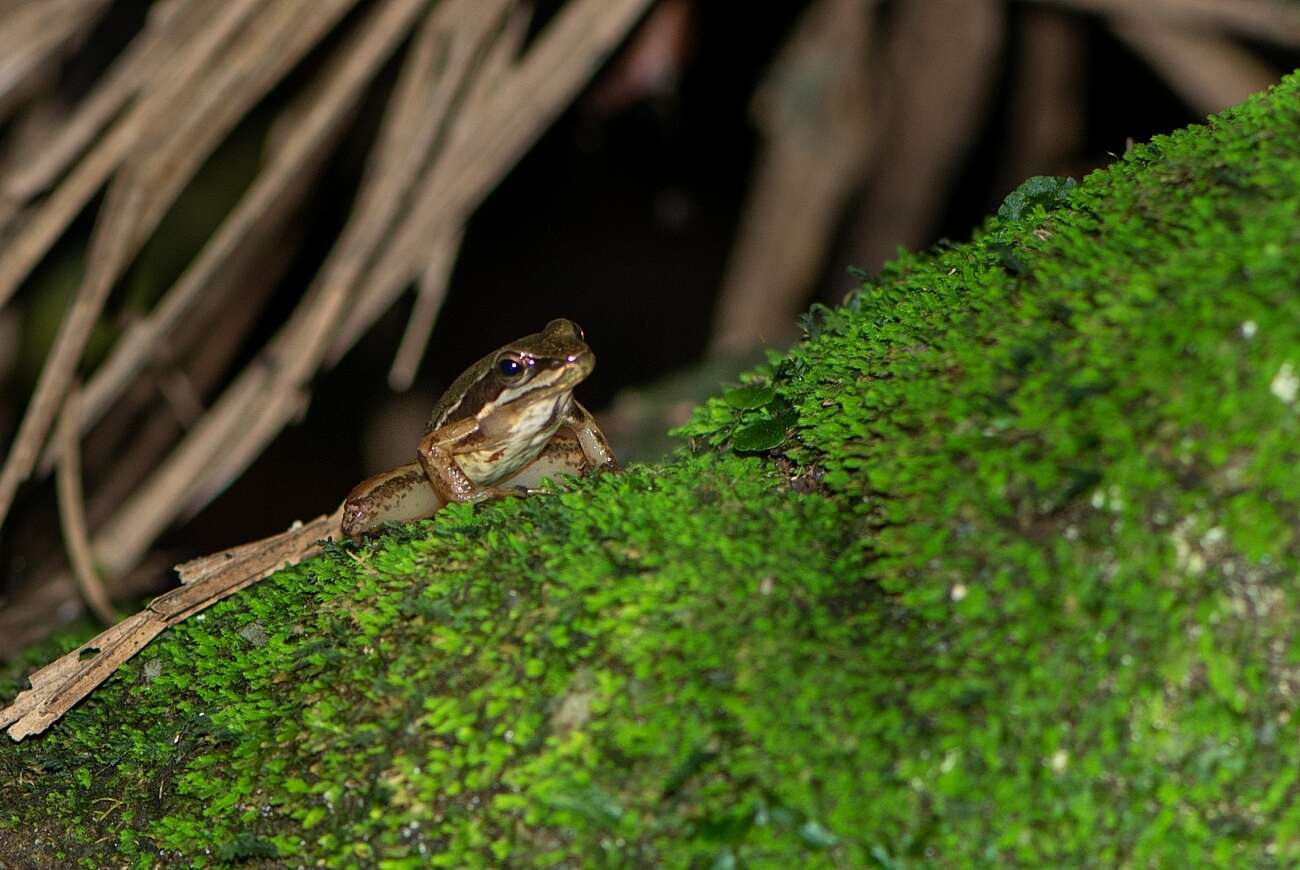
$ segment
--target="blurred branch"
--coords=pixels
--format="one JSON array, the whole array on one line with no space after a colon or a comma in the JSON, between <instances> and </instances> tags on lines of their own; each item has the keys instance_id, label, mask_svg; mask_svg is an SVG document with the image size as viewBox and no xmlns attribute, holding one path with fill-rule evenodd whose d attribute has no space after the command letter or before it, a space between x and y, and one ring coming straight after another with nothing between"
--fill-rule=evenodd
<instances>
[{"instance_id":1,"label":"blurred branch","mask_svg":"<svg viewBox=\"0 0 1300 870\"><path fill-rule=\"evenodd\" d=\"M1041 7L1025 10L1022 38L1018 42L1018 54L1011 105L1010 131L1005 138L1005 154L994 188L995 195L1003 195L1031 175L1058 174L1079 149L1085 124L1080 111L1085 79L1085 37L1075 21L1064 10Z\"/></svg>"},{"instance_id":2,"label":"blurred branch","mask_svg":"<svg viewBox=\"0 0 1300 870\"><path fill-rule=\"evenodd\" d=\"M1130 17L1136 14L1170 23L1209 29L1227 29L1249 38L1291 46L1300 45L1300 6L1285 0L1139 0L1031 0L1035 2L1069 6L1114 17Z\"/></svg>"},{"instance_id":3,"label":"blurred branch","mask_svg":"<svg viewBox=\"0 0 1300 870\"><path fill-rule=\"evenodd\" d=\"M231 0L219 7L209 4L203 7L210 15L193 33L193 39L182 40L177 36L178 45L159 41L156 53L171 48L171 54L155 68L155 74L148 83L153 90L141 98L128 114L118 120L46 200L31 207L35 210L23 222L23 226L15 238L7 242L0 258L0 308L4 304L77 215L125 160L149 121L150 110L165 117L170 103L185 96L185 91L206 66L216 63L215 56L259 5L257 0ZM12 195L38 192L39 186L29 179L26 188L13 188L7 182L4 189ZM78 115L74 115L72 123L78 123Z\"/></svg>"},{"instance_id":4,"label":"blurred branch","mask_svg":"<svg viewBox=\"0 0 1300 870\"><path fill-rule=\"evenodd\" d=\"M874 269L894 255L899 246L915 248L925 245L943 205L943 194L982 123L997 67L1004 35L1004 7L1000 0L907 0L899 6L886 49L886 120L877 161L855 234L852 256L858 264Z\"/></svg>"},{"instance_id":5,"label":"blurred branch","mask_svg":"<svg viewBox=\"0 0 1300 870\"><path fill-rule=\"evenodd\" d=\"M335 140L367 84L388 56L418 5L418 0L408 0L403 6L388 6L402 14L371 32L378 35L368 43L358 39L344 49L322 75L326 83L299 122L281 144L235 208L178 281L166 294L147 318L131 326L87 385L83 432L93 426L165 343L164 339L211 291L231 262L249 244L273 235L276 227L288 218L322 165L322 154ZM220 317L220 309L209 312Z\"/></svg>"},{"instance_id":6,"label":"blurred branch","mask_svg":"<svg viewBox=\"0 0 1300 870\"><path fill-rule=\"evenodd\" d=\"M350 220L321 271L320 284L356 284L410 201L412 188L432 158L439 140L445 137L453 107L511 5L509 0L453 0L427 20L403 69ZM405 287L405 281L386 294L378 294L372 286L359 288L335 335L327 362L333 365L394 302Z\"/></svg>"},{"instance_id":7,"label":"blurred branch","mask_svg":"<svg viewBox=\"0 0 1300 870\"><path fill-rule=\"evenodd\" d=\"M713 352L733 353L783 339L791 330L822 267L846 198L860 184L871 158L873 140L868 65L875 0L821 0L806 11L757 91L752 112L764 144L714 318Z\"/></svg>"},{"instance_id":8,"label":"blurred branch","mask_svg":"<svg viewBox=\"0 0 1300 870\"><path fill-rule=\"evenodd\" d=\"M1277 82L1280 77L1279 72L1224 36L1211 32L1188 29L1147 17L1117 17L1110 20L1111 28L1156 70L1184 100L1198 112L1208 114L1220 111Z\"/></svg>"},{"instance_id":9,"label":"blurred branch","mask_svg":"<svg viewBox=\"0 0 1300 870\"><path fill-rule=\"evenodd\" d=\"M12 164L4 179L4 192L17 201L27 201L53 186L75 159L86 151L94 139L147 83L170 63L175 62L177 51L188 46L207 19L200 0L169 0L152 7L143 33L130 44L72 116L51 133L50 137L36 144Z\"/></svg>"},{"instance_id":10,"label":"blurred branch","mask_svg":"<svg viewBox=\"0 0 1300 870\"><path fill-rule=\"evenodd\" d=\"M406 328L390 369L388 380L390 388L399 392L409 389L414 379L431 335L446 292L447 285L461 241L460 234L435 241L436 246L441 247L441 256L431 256L419 281L419 290Z\"/></svg>"},{"instance_id":11,"label":"blurred branch","mask_svg":"<svg viewBox=\"0 0 1300 870\"><path fill-rule=\"evenodd\" d=\"M159 533L189 505L202 504L229 482L231 466L243 467L256 454L249 451L250 434L276 431L304 408L308 397L302 385L316 368L301 337L311 335L313 330L329 334L328 322L322 322L320 294L309 294L269 349L250 365L154 473L139 487L95 537L95 552L108 575L124 572L140 558ZM351 87L344 92L357 99L362 82L374 73L397 44L423 6L423 0L393 0L372 10L366 25L357 34L351 50L346 50L340 80ZM340 109L339 103L323 99L313 105L323 120ZM257 452L265 442L257 441Z\"/></svg>"},{"instance_id":12,"label":"blurred branch","mask_svg":"<svg viewBox=\"0 0 1300 870\"><path fill-rule=\"evenodd\" d=\"M376 292L407 285L424 270L429 241L462 224L471 209L496 184L504 167L512 166L566 104L568 99L595 71L599 63L647 9L652 0L570 0L504 80L486 77L473 83L466 94L462 120L451 131L445 147L417 185L410 212L370 273L368 284Z\"/></svg>"},{"instance_id":13,"label":"blurred branch","mask_svg":"<svg viewBox=\"0 0 1300 870\"><path fill-rule=\"evenodd\" d=\"M110 186L91 240L86 275L59 330L13 444L0 471L0 524L4 521L19 485L27 479L110 291L182 185L238 117L237 107L251 105L324 31L300 20L305 9L295 8L300 0L287 0L263 10L263 15L275 17L271 26L254 29L260 39L244 38L211 76L160 77L159 91L141 104L138 135L152 147L125 154L122 168ZM320 0L327 11L342 12L340 0ZM241 11L241 2L234 0L225 9ZM211 109L210 117L195 111L200 105ZM229 99L218 107L211 104L221 98ZM0 287L0 302L6 292ZM188 109L188 117L177 108Z\"/></svg>"}]
</instances>

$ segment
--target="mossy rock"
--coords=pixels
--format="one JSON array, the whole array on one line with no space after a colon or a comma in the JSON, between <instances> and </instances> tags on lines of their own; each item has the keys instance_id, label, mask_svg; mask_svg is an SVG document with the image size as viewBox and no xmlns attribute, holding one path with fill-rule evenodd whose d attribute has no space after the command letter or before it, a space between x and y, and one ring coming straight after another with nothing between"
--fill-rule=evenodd
<instances>
[{"instance_id":1,"label":"mossy rock","mask_svg":"<svg viewBox=\"0 0 1300 870\"><path fill-rule=\"evenodd\" d=\"M12 866L220 864L412 867L509 865L816 866L1293 866L1300 858L1300 746L1293 717L1300 665L1300 78L1198 127L1157 139L1070 190L1036 189L967 243L896 260L841 308L811 314L808 339L733 392L702 407L686 430L696 449L663 464L570 484L564 492L443 513L357 550L341 550L279 574L164 635L44 736L0 747L0 859Z\"/></svg>"}]
</instances>

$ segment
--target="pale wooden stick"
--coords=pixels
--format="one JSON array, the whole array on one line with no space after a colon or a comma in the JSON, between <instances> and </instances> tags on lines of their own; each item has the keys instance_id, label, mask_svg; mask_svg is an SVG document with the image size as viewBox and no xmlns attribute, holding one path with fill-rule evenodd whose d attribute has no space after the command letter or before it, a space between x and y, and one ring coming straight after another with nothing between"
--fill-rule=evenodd
<instances>
[{"instance_id":1,"label":"pale wooden stick","mask_svg":"<svg viewBox=\"0 0 1300 870\"><path fill-rule=\"evenodd\" d=\"M390 229L408 206L418 181L448 126L455 119L456 97L464 90L485 43L513 0L455 0L441 3L418 36L414 54L405 61L391 107L386 111L375 151L369 161L356 208L321 272L319 283L359 284L370 262L390 242ZM405 282L391 290L369 281L356 292L341 325L337 329L326 363L333 366L360 337L401 295ZM432 46L446 38L449 43L444 52L432 55Z\"/></svg>"},{"instance_id":2,"label":"pale wooden stick","mask_svg":"<svg viewBox=\"0 0 1300 870\"><path fill-rule=\"evenodd\" d=\"M107 0L43 0L43 2L24 4L9 12L0 23L0 120L4 117L25 93L32 81L39 78L70 45L82 37L107 6Z\"/></svg>"},{"instance_id":3,"label":"pale wooden stick","mask_svg":"<svg viewBox=\"0 0 1300 870\"><path fill-rule=\"evenodd\" d=\"M232 0L220 6L216 15L167 64L153 100L143 99L126 115L122 117L41 205L16 238L6 245L0 260L0 308L11 295L118 166L125 160L147 122L154 100L165 104L179 97L214 59L224 43L260 5L261 0Z\"/></svg>"},{"instance_id":4,"label":"pale wooden stick","mask_svg":"<svg viewBox=\"0 0 1300 870\"><path fill-rule=\"evenodd\" d=\"M0 471L0 525L4 521L18 488L30 475L43 444L111 288L142 240L143 217L139 213L142 205L153 201L157 216L161 217L156 204L164 193L127 180L111 185L101 220L97 222L89 253L86 274L69 310L60 327L12 446ZM223 14L230 15L232 9L242 12L251 0L229 3ZM129 126L121 136L127 147L135 141L135 133ZM169 79L162 88L166 96L174 99L173 80ZM12 289L0 281L0 305ZM162 107L154 106L153 112L160 113L171 104L167 99L161 99ZM10 271L6 277L15 285L22 277ZM116 147L123 147L122 141L114 141ZM181 76L182 83L188 83L188 78Z\"/></svg>"},{"instance_id":5,"label":"pale wooden stick","mask_svg":"<svg viewBox=\"0 0 1300 870\"><path fill-rule=\"evenodd\" d=\"M410 212L372 269L359 297L364 299L370 287L399 289L420 274L427 250L427 241L458 225L503 175L503 168L514 164L551 120L561 111L567 100L652 4L650 0L573 0L565 5L507 76L476 80L465 98L465 106L449 134L447 143L416 186Z\"/></svg>"}]
</instances>

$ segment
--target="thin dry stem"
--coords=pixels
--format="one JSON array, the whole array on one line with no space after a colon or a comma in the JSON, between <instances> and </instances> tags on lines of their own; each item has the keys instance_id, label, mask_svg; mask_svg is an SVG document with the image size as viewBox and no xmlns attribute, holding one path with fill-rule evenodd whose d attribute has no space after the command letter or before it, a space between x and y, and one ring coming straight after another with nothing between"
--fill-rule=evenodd
<instances>
[{"instance_id":1,"label":"thin dry stem","mask_svg":"<svg viewBox=\"0 0 1300 870\"><path fill-rule=\"evenodd\" d=\"M317 279L322 286L338 283L356 285L380 247L391 242L390 230L410 201L414 186L444 134L450 114L488 38L510 6L511 0L453 0L440 4L417 37L416 50L405 62L393 103L389 107L353 213ZM332 344L327 363L334 364L401 294L406 281L391 290L372 281L358 289Z\"/></svg>"},{"instance_id":2,"label":"thin dry stem","mask_svg":"<svg viewBox=\"0 0 1300 870\"><path fill-rule=\"evenodd\" d=\"M440 236L463 221L471 208L496 184L507 166L513 165L541 131L563 107L568 96L587 80L619 38L626 34L647 9L652 0L570 0L512 71L508 79L487 86L476 82L465 99L466 106L450 134L449 140L417 187L412 210L370 274L369 282L380 288L402 287L420 275L427 253L427 240Z\"/></svg>"},{"instance_id":3,"label":"thin dry stem","mask_svg":"<svg viewBox=\"0 0 1300 870\"><path fill-rule=\"evenodd\" d=\"M78 415L79 404L77 391L74 387L65 403L59 426L58 439L61 457L58 468L57 485L60 519L70 562L84 600L99 619L106 624L112 624L116 618L109 596L96 570L86 522L84 498L82 491Z\"/></svg>"},{"instance_id":4,"label":"thin dry stem","mask_svg":"<svg viewBox=\"0 0 1300 870\"><path fill-rule=\"evenodd\" d=\"M182 511L203 504L218 493L284 425L298 415L305 406L307 396L305 385L317 368L318 358L312 348L329 340L331 323L337 321L347 288L342 286L332 294L309 294L258 360L242 372L174 451L122 507L109 524L95 538L95 551L109 574L125 571L141 556L159 533ZM355 47L355 68L378 69L409 27L413 15L419 12L425 0L398 0L373 10L370 25Z\"/></svg>"},{"instance_id":5,"label":"thin dry stem","mask_svg":"<svg viewBox=\"0 0 1300 870\"><path fill-rule=\"evenodd\" d=\"M6 246L0 261L0 307L4 306L15 290L128 155L160 103L164 109L169 103L183 100L185 91L205 67L216 62L214 58L222 47L259 5L259 0L230 0L224 4L204 6L213 13L211 19L198 29L195 37L173 52L154 78L153 107L144 99L119 120L72 172L24 223L23 231ZM0 510L0 523L5 511Z\"/></svg>"},{"instance_id":6,"label":"thin dry stem","mask_svg":"<svg viewBox=\"0 0 1300 870\"><path fill-rule=\"evenodd\" d=\"M388 382L391 389L402 393L410 388L426 349L443 302L451 272L462 240L459 232L452 236L437 240L430 246L433 250L420 281L418 293L404 333L388 375Z\"/></svg>"},{"instance_id":7,"label":"thin dry stem","mask_svg":"<svg viewBox=\"0 0 1300 870\"><path fill-rule=\"evenodd\" d=\"M42 75L56 59L89 29L107 5L107 0L45 0L14 7L0 22L0 121L6 115L36 78Z\"/></svg>"},{"instance_id":8,"label":"thin dry stem","mask_svg":"<svg viewBox=\"0 0 1300 870\"><path fill-rule=\"evenodd\" d=\"M393 47L393 28L377 31L383 39L349 47L357 50L339 52L338 62L324 73L325 84L299 122L272 154L272 158L203 250L147 318L130 327L87 386L84 430L97 423L146 364L153 359L163 340L192 309L211 292L232 260L246 247L277 235L275 228L289 216L308 190L309 184L322 168L322 155L337 139L364 90ZM409 17L412 4L389 7Z\"/></svg>"},{"instance_id":9,"label":"thin dry stem","mask_svg":"<svg viewBox=\"0 0 1300 870\"><path fill-rule=\"evenodd\" d=\"M159 94L142 102L142 136L155 147L132 152L110 187L92 238L87 273L57 337L0 476L0 524L4 521L18 487L30 475L50 426L110 290L180 189L233 124L325 33L355 0L287 0L261 9L261 15L273 21L234 43L239 47L185 102L164 83Z\"/></svg>"}]
</instances>

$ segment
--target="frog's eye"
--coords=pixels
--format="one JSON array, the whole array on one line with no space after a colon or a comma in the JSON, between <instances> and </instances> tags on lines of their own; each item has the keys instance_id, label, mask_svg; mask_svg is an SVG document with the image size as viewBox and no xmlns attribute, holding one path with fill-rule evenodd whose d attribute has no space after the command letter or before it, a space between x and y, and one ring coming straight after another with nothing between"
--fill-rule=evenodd
<instances>
[{"instance_id":1,"label":"frog's eye","mask_svg":"<svg viewBox=\"0 0 1300 870\"><path fill-rule=\"evenodd\" d=\"M523 363L517 358L509 356L504 356L497 363L497 369L501 376L508 380L515 380L523 374L525 367Z\"/></svg>"}]
</instances>

